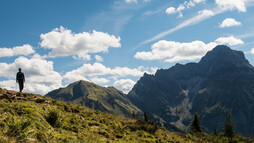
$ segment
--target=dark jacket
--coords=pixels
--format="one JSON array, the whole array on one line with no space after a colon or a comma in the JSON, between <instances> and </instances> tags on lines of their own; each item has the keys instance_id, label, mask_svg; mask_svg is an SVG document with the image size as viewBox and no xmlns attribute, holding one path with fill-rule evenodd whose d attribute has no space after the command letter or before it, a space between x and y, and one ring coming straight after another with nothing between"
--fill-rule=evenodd
<instances>
[{"instance_id":1,"label":"dark jacket","mask_svg":"<svg viewBox=\"0 0 254 143\"><path fill-rule=\"evenodd\" d=\"M21 81L25 82L25 77L23 73L22 72L18 72L16 76L16 82L21 82Z\"/></svg>"}]
</instances>

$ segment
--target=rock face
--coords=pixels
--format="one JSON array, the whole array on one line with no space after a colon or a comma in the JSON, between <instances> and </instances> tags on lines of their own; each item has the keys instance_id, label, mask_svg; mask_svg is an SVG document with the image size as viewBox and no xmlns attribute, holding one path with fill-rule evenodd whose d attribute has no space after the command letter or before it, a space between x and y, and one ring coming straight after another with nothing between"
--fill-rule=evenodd
<instances>
[{"instance_id":1,"label":"rock face","mask_svg":"<svg viewBox=\"0 0 254 143\"><path fill-rule=\"evenodd\" d=\"M49 92L49 93L45 95L54 99L66 101L71 103L78 104L78 103L89 108L102 111L111 113L126 117L131 117L133 111L136 113L142 112L137 107L133 105L123 92L122 92L118 90L113 87L102 87L93 83L81 80L73 83L64 88L62 88Z\"/></svg>"},{"instance_id":2,"label":"rock face","mask_svg":"<svg viewBox=\"0 0 254 143\"><path fill-rule=\"evenodd\" d=\"M189 63L185 65L178 64L166 70L158 70L155 75L151 75L145 74L136 84L127 96L138 108L150 114L151 117L159 122L166 127L170 129L172 124L183 131L188 131L189 125L195 112L197 112L204 128L205 132L212 132L214 128L216 128L221 131L227 114L230 110L236 128L235 129L237 133L247 134L250 135L254 134L254 69L245 58L243 52L233 50L226 46L220 45L211 50L201 59L199 63Z\"/></svg>"}]
</instances>

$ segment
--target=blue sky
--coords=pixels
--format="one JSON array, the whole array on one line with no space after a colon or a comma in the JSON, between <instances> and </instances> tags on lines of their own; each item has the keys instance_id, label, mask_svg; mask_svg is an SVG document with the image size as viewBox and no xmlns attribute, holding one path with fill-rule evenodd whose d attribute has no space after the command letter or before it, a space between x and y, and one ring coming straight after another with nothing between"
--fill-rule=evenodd
<instances>
[{"instance_id":1,"label":"blue sky","mask_svg":"<svg viewBox=\"0 0 254 143\"><path fill-rule=\"evenodd\" d=\"M18 86L15 82L15 75L20 66L26 75L25 92L39 93L43 95L52 90L61 87L78 80L87 80L103 86L113 86L127 93L133 86L138 79L146 72L151 74L155 73L157 69L165 69L169 68L177 63L198 62L203 55L208 51L213 49L217 44L223 44L227 45L233 49L243 51L247 59L254 65L254 25L254 0L109 0L105 1L99 0L77 0L73 1L61 0L46 0L42 1L32 0L1 0L0 5L0 86L7 89L18 90Z\"/></svg>"}]
</instances>

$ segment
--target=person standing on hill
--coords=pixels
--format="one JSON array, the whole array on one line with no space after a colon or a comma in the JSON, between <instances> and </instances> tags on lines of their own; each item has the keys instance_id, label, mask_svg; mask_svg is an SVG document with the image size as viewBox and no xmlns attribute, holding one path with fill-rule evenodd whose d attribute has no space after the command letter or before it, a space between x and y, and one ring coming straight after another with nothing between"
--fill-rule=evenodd
<instances>
[{"instance_id":1,"label":"person standing on hill","mask_svg":"<svg viewBox=\"0 0 254 143\"><path fill-rule=\"evenodd\" d=\"M24 73L21 72L21 68L18 69L19 71L16 76L16 81L19 85L19 89L21 93L24 87L25 78Z\"/></svg>"}]
</instances>

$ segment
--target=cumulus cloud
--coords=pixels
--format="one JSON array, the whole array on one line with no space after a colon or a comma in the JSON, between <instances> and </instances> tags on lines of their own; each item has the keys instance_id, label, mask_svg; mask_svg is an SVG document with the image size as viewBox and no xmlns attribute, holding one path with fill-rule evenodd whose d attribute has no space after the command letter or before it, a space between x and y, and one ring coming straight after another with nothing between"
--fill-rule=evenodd
<instances>
[{"instance_id":1,"label":"cumulus cloud","mask_svg":"<svg viewBox=\"0 0 254 143\"><path fill-rule=\"evenodd\" d=\"M175 8L174 7L171 7L167 8L165 12L168 14L172 14L177 12Z\"/></svg>"},{"instance_id":2,"label":"cumulus cloud","mask_svg":"<svg viewBox=\"0 0 254 143\"><path fill-rule=\"evenodd\" d=\"M246 8L245 3L246 0L215 0L216 3L219 7L232 10L235 9L236 9L241 12L246 12Z\"/></svg>"},{"instance_id":3,"label":"cumulus cloud","mask_svg":"<svg viewBox=\"0 0 254 143\"><path fill-rule=\"evenodd\" d=\"M164 58L164 61L171 62L185 60L194 60L200 58L208 51L212 49L215 45L214 43L208 44L208 45L201 41L195 41L188 43L183 43L172 41L168 41L162 40L152 45L152 51L150 52L137 52L134 57L138 59L147 60L163 60Z\"/></svg>"},{"instance_id":4,"label":"cumulus cloud","mask_svg":"<svg viewBox=\"0 0 254 143\"><path fill-rule=\"evenodd\" d=\"M244 42L240 39L233 37L235 36L230 36L228 37L221 37L215 40L215 42L221 45L222 44L226 44L230 46L241 45L239 44L244 44Z\"/></svg>"},{"instance_id":5,"label":"cumulus cloud","mask_svg":"<svg viewBox=\"0 0 254 143\"><path fill-rule=\"evenodd\" d=\"M22 46L18 46L11 48L0 48L0 57L8 57L22 55L26 56L32 54L36 52L34 51L32 46L28 44L26 44Z\"/></svg>"},{"instance_id":6,"label":"cumulus cloud","mask_svg":"<svg viewBox=\"0 0 254 143\"><path fill-rule=\"evenodd\" d=\"M50 57L63 56L76 56L79 58L83 58L89 60L90 58L89 52L90 53L92 53L107 52L110 47L117 48L121 47L120 41L120 37L117 37L117 38L113 35L109 35L108 33L98 32L94 30L92 33L85 32L81 33L74 33L70 30L66 29L61 26L60 28L57 28L48 33L40 35L41 39L42 40L40 44L42 48L48 49L52 49L52 50L49 54Z\"/></svg>"},{"instance_id":7,"label":"cumulus cloud","mask_svg":"<svg viewBox=\"0 0 254 143\"><path fill-rule=\"evenodd\" d=\"M114 85L114 87L122 91L126 94L132 89L135 84L135 82L133 80L129 79L120 79L122 80L115 81L113 85Z\"/></svg>"},{"instance_id":8,"label":"cumulus cloud","mask_svg":"<svg viewBox=\"0 0 254 143\"><path fill-rule=\"evenodd\" d=\"M226 18L220 25L219 27L222 28L231 27L236 26L240 26L241 24L241 22L239 22L232 18Z\"/></svg>"},{"instance_id":9,"label":"cumulus cloud","mask_svg":"<svg viewBox=\"0 0 254 143\"><path fill-rule=\"evenodd\" d=\"M100 84L104 84L109 82L111 80L105 79L107 78L103 78L93 77L95 78L91 78L91 80L93 83Z\"/></svg>"},{"instance_id":10,"label":"cumulus cloud","mask_svg":"<svg viewBox=\"0 0 254 143\"><path fill-rule=\"evenodd\" d=\"M254 55L254 48L252 48L250 52L250 53Z\"/></svg>"},{"instance_id":11,"label":"cumulus cloud","mask_svg":"<svg viewBox=\"0 0 254 143\"><path fill-rule=\"evenodd\" d=\"M0 77L3 77L9 79L5 81L1 81L0 85L4 87L5 88L11 89L15 89L15 91L18 87L15 83L16 74L18 70L19 67L21 67L23 72L25 73L26 81L24 90L25 92L29 92L43 94L43 95L48 92L54 89L58 88L62 86L62 78L60 74L53 69L53 63L54 62L45 60L40 56L36 54L33 57L29 59L25 57L21 57L17 58L14 62L9 64L5 63L0 63L0 67L2 68L0 72Z\"/></svg>"},{"instance_id":12,"label":"cumulus cloud","mask_svg":"<svg viewBox=\"0 0 254 143\"><path fill-rule=\"evenodd\" d=\"M201 41L195 41L188 43L181 43L179 42L162 40L152 45L151 50L152 48L152 51L146 52L145 51L141 52L137 52L134 57L137 59L148 60L164 60L164 62L173 62L185 60L194 60L199 59L203 56L204 56L207 51L211 50L217 45L223 44L227 44L231 46L239 45L245 43L240 39L238 39L232 36L228 37L221 37L215 40L215 42L211 42L207 44Z\"/></svg>"},{"instance_id":13,"label":"cumulus cloud","mask_svg":"<svg viewBox=\"0 0 254 143\"><path fill-rule=\"evenodd\" d=\"M121 67L109 68L100 63L95 63L93 64L85 64L82 66L78 68L66 73L63 77L65 81L69 82L78 81L76 80L87 79L88 77L92 77L91 78L96 76L111 75L120 77L133 76L141 76L145 73L144 72L150 73L154 72L155 68L151 68L149 69L142 67L135 68Z\"/></svg>"},{"instance_id":14,"label":"cumulus cloud","mask_svg":"<svg viewBox=\"0 0 254 143\"><path fill-rule=\"evenodd\" d=\"M103 61L103 58L101 56L97 55L95 55L95 57L96 61L101 62Z\"/></svg>"},{"instance_id":15,"label":"cumulus cloud","mask_svg":"<svg viewBox=\"0 0 254 143\"><path fill-rule=\"evenodd\" d=\"M187 8L194 7L195 5L206 1L207 0L192 0L188 1L190 2L186 1L182 4L179 5L178 8L171 7L167 8L165 12L168 14L173 14L178 12L179 13L178 17L181 17L179 18L183 17L182 11L186 9Z\"/></svg>"}]
</instances>

